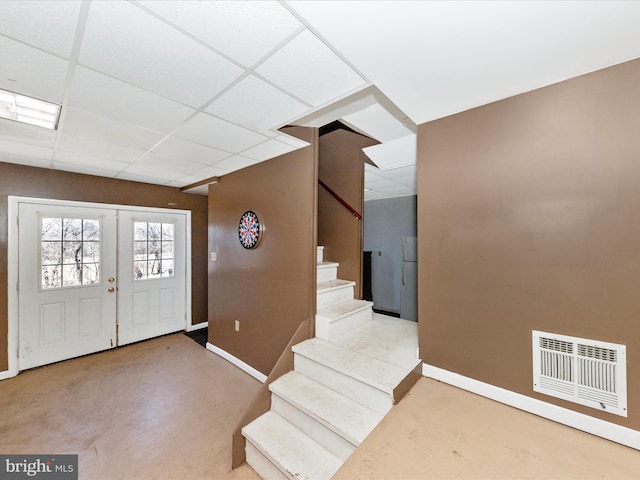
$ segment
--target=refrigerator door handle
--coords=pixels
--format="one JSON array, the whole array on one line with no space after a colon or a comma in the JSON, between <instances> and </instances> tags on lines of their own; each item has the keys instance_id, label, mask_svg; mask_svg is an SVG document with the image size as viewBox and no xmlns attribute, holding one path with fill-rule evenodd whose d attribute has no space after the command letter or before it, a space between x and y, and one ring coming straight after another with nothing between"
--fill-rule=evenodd
<instances>
[{"instance_id":1,"label":"refrigerator door handle","mask_svg":"<svg viewBox=\"0 0 640 480\"><path fill-rule=\"evenodd\" d=\"M405 266L406 262L402 262L402 284L404 287L405 283Z\"/></svg>"}]
</instances>

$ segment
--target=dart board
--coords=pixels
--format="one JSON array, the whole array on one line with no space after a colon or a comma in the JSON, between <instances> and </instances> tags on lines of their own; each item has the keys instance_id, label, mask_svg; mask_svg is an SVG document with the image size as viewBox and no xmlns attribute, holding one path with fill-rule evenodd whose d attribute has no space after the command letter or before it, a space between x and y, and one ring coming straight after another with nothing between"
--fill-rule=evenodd
<instances>
[{"instance_id":1,"label":"dart board","mask_svg":"<svg viewBox=\"0 0 640 480\"><path fill-rule=\"evenodd\" d=\"M247 211L241 215L238 230L239 241L245 249L252 249L257 247L262 237L264 226L257 213L251 211Z\"/></svg>"}]
</instances>

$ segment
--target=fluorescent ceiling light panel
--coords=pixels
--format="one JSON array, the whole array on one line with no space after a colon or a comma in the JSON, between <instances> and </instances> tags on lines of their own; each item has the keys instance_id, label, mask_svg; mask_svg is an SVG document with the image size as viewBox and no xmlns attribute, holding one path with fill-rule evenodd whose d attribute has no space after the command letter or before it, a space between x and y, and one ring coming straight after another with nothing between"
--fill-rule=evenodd
<instances>
[{"instance_id":1,"label":"fluorescent ceiling light panel","mask_svg":"<svg viewBox=\"0 0 640 480\"><path fill-rule=\"evenodd\" d=\"M0 89L0 117L7 119L51 129L56 129L60 111L60 105L55 104L4 90Z\"/></svg>"}]
</instances>

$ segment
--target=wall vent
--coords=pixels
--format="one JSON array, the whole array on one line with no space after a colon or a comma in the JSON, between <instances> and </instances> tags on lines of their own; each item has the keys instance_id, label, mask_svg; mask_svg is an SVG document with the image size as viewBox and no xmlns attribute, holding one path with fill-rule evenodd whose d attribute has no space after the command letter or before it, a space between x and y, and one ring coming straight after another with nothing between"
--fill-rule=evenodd
<instances>
[{"instance_id":1,"label":"wall vent","mask_svg":"<svg viewBox=\"0 0 640 480\"><path fill-rule=\"evenodd\" d=\"M627 416L626 367L626 346L604 342L542 332L532 331L533 347L533 390L538 392L625 417Z\"/></svg>"}]
</instances>

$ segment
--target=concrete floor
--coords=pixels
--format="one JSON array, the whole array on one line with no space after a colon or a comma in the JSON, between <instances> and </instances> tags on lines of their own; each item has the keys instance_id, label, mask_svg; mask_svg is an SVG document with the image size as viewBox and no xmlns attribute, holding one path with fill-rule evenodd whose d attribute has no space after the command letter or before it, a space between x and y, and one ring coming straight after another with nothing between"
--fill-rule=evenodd
<instances>
[{"instance_id":1,"label":"concrete floor","mask_svg":"<svg viewBox=\"0 0 640 480\"><path fill-rule=\"evenodd\" d=\"M236 424L261 386L259 382L182 334L175 334L27 371L14 378L0 382L0 452L30 454L79 454L79 478L100 480L119 479L259 479L247 465L231 472L231 437Z\"/></svg>"},{"instance_id":2,"label":"concrete floor","mask_svg":"<svg viewBox=\"0 0 640 480\"><path fill-rule=\"evenodd\" d=\"M182 334L176 334L24 372L15 378L0 382L0 453L68 453L79 454L79 479L178 479L257 480L257 475L246 465L230 472L232 430L262 384ZM409 480L456 478L491 479L640 478L640 452L571 429L429 379L421 379L401 402L394 408L334 477L338 480L372 479Z\"/></svg>"},{"instance_id":3,"label":"concrete floor","mask_svg":"<svg viewBox=\"0 0 640 480\"><path fill-rule=\"evenodd\" d=\"M451 479L640 479L640 452L518 410L431 379L422 378L404 398L389 413L336 474L332 480L380 479L399 480Z\"/></svg>"}]
</instances>

